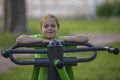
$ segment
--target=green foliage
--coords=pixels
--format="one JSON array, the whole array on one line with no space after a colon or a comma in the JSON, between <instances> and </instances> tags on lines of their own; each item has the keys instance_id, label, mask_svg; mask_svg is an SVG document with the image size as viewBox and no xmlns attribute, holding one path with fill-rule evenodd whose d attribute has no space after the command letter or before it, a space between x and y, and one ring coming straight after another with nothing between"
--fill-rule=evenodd
<instances>
[{"instance_id":1,"label":"green foliage","mask_svg":"<svg viewBox=\"0 0 120 80\"><path fill-rule=\"evenodd\" d=\"M97 10L97 15L99 16L103 16L108 17L112 16L113 6L110 4L105 3L105 4L100 5Z\"/></svg>"},{"instance_id":2,"label":"green foliage","mask_svg":"<svg viewBox=\"0 0 120 80\"><path fill-rule=\"evenodd\" d=\"M119 2L115 4L115 9L113 14L115 15L113 16L119 16L120 18L120 0Z\"/></svg>"},{"instance_id":3,"label":"green foliage","mask_svg":"<svg viewBox=\"0 0 120 80\"><path fill-rule=\"evenodd\" d=\"M113 4L105 3L101 5L100 4L97 8L97 15L101 17L109 17L113 16L116 17L120 17L120 1L117 2L116 2Z\"/></svg>"}]
</instances>

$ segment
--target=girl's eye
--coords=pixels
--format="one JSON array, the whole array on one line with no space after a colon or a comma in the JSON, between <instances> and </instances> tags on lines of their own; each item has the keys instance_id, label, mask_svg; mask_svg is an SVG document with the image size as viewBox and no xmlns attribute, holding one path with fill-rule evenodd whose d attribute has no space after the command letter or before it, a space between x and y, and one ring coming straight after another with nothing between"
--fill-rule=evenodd
<instances>
[{"instance_id":1,"label":"girl's eye","mask_svg":"<svg viewBox=\"0 0 120 80\"><path fill-rule=\"evenodd\" d=\"M44 28L48 28L48 25L44 25Z\"/></svg>"},{"instance_id":2,"label":"girl's eye","mask_svg":"<svg viewBox=\"0 0 120 80\"><path fill-rule=\"evenodd\" d=\"M53 24L51 24L51 27L57 27Z\"/></svg>"},{"instance_id":3,"label":"girl's eye","mask_svg":"<svg viewBox=\"0 0 120 80\"><path fill-rule=\"evenodd\" d=\"M53 28L57 26L54 24L45 24L43 27L45 28L52 27Z\"/></svg>"}]
</instances>

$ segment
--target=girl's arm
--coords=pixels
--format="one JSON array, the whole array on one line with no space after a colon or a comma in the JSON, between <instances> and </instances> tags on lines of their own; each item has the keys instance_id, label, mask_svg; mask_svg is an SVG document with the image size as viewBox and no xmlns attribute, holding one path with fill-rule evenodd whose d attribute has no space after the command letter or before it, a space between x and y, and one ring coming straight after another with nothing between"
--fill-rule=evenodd
<instances>
[{"instance_id":1,"label":"girl's arm","mask_svg":"<svg viewBox=\"0 0 120 80\"><path fill-rule=\"evenodd\" d=\"M40 42L44 43L48 43L52 40L43 39L39 38L35 38L31 37L28 35L22 35L18 37L17 36L16 43L33 43ZM87 42L89 40L88 37L84 36L86 35L76 34L78 35L74 35L72 36L66 37L60 40L62 42Z\"/></svg>"},{"instance_id":2,"label":"girl's arm","mask_svg":"<svg viewBox=\"0 0 120 80\"><path fill-rule=\"evenodd\" d=\"M66 37L60 41L64 42L87 42L89 39L87 36L79 34L77 34L72 36Z\"/></svg>"},{"instance_id":3,"label":"girl's arm","mask_svg":"<svg viewBox=\"0 0 120 80\"><path fill-rule=\"evenodd\" d=\"M16 43L29 43L42 42L43 40L44 39L30 37L29 35L22 35L18 37L17 36Z\"/></svg>"}]
</instances>

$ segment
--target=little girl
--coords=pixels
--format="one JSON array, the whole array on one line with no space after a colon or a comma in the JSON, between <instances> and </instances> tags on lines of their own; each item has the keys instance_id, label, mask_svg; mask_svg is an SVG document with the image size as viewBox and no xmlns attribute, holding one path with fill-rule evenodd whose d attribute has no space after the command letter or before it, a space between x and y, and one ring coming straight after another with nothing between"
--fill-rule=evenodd
<instances>
[{"instance_id":1,"label":"little girl","mask_svg":"<svg viewBox=\"0 0 120 80\"><path fill-rule=\"evenodd\" d=\"M70 36L56 36L60 28L59 22L56 16L52 15L53 14L49 14L47 15L42 17L42 18L40 22L40 27L41 35L40 33L32 35L20 35L16 40L17 43L22 43L20 44L25 43L37 43L35 42L49 43L51 40L56 39L62 42L87 42L89 40L88 37L78 34ZM48 80L47 77L47 68L39 67L33 67L32 78L31 80ZM66 67L66 70L68 75L70 79L70 80L74 80L74 76L73 74L72 67ZM44 58L48 56L45 54L35 54L35 58ZM45 49L44 47L40 47L39 49Z\"/></svg>"}]
</instances>

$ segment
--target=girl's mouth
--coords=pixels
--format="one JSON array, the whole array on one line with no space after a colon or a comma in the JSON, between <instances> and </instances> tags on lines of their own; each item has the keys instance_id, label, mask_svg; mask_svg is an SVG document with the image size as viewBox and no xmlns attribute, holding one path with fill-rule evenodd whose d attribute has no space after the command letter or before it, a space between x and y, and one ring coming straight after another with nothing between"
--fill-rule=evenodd
<instances>
[{"instance_id":1,"label":"girl's mouth","mask_svg":"<svg viewBox=\"0 0 120 80\"><path fill-rule=\"evenodd\" d=\"M54 32L46 32L50 34Z\"/></svg>"}]
</instances>

